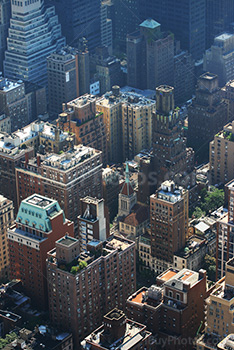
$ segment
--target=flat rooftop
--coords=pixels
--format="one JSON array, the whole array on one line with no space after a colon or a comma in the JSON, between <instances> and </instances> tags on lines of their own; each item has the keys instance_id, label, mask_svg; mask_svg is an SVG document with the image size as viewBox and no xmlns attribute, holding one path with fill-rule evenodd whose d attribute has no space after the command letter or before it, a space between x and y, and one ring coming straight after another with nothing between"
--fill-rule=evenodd
<instances>
[{"instance_id":1,"label":"flat rooftop","mask_svg":"<svg viewBox=\"0 0 234 350\"><path fill-rule=\"evenodd\" d=\"M167 282L168 281L176 275L179 271L179 270L174 269L170 268L170 269L164 272L156 278L164 282Z\"/></svg>"},{"instance_id":2,"label":"flat rooftop","mask_svg":"<svg viewBox=\"0 0 234 350\"><path fill-rule=\"evenodd\" d=\"M90 349L90 343L97 346L101 346L107 349L117 349L126 350L134 348L144 339L150 336L152 334L145 330L145 326L132 321L128 319L126 321L126 328L124 336L111 343L104 341L105 337L100 336L105 334L104 325L100 327L87 337L86 337L84 342L82 342L83 349Z\"/></svg>"},{"instance_id":3,"label":"flat rooftop","mask_svg":"<svg viewBox=\"0 0 234 350\"><path fill-rule=\"evenodd\" d=\"M78 240L74 238L69 236L66 236L62 238L55 243L60 243L58 244L63 245L67 247L72 246L72 245L77 243L78 241Z\"/></svg>"},{"instance_id":4,"label":"flat rooftop","mask_svg":"<svg viewBox=\"0 0 234 350\"><path fill-rule=\"evenodd\" d=\"M34 206L41 208L46 208L50 206L52 204L58 202L56 201L43 196L36 194L34 194L23 201Z\"/></svg>"}]
</instances>

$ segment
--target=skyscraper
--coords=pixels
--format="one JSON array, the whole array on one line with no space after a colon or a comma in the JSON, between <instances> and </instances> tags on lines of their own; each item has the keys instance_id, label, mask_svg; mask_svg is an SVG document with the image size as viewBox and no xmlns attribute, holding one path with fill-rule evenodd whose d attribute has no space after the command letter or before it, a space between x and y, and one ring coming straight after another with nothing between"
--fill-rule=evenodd
<instances>
[{"instance_id":1,"label":"skyscraper","mask_svg":"<svg viewBox=\"0 0 234 350\"><path fill-rule=\"evenodd\" d=\"M190 52L195 60L201 59L205 49L206 9L206 0L196 0L198 1L190 0L146 0L140 2L140 12L142 20L149 17L161 23L164 30L170 30L175 35L175 39L181 41L181 48Z\"/></svg>"},{"instance_id":2,"label":"skyscraper","mask_svg":"<svg viewBox=\"0 0 234 350\"><path fill-rule=\"evenodd\" d=\"M206 0L206 47L209 48L212 44L215 37L216 36L230 29L230 25L234 20L234 2L231 0Z\"/></svg>"},{"instance_id":3,"label":"skyscraper","mask_svg":"<svg viewBox=\"0 0 234 350\"><path fill-rule=\"evenodd\" d=\"M196 92L196 96L188 110L188 144L198 153L200 160L208 160L208 156L209 142L213 139L215 134L221 130L228 120L228 107L227 102L223 101L220 96L220 90L218 84L218 78L216 74L206 73L199 77Z\"/></svg>"},{"instance_id":4,"label":"skyscraper","mask_svg":"<svg viewBox=\"0 0 234 350\"><path fill-rule=\"evenodd\" d=\"M183 135L183 129L179 113L179 109L174 107L174 88L169 86L159 86L156 90L156 111L153 115L153 149L155 168L158 174L158 185L165 180L165 176L169 175L170 179L174 175L186 171L190 172L192 170L187 159L189 151L186 147L186 139Z\"/></svg>"},{"instance_id":5,"label":"skyscraper","mask_svg":"<svg viewBox=\"0 0 234 350\"><path fill-rule=\"evenodd\" d=\"M78 47L78 40L83 37L87 38L89 51L93 51L96 46L100 45L101 39L101 0L88 0L84 2L75 0L45 0L45 2L49 4L54 5L60 22L62 27L62 32L66 39L68 44L74 46Z\"/></svg>"},{"instance_id":6,"label":"skyscraper","mask_svg":"<svg viewBox=\"0 0 234 350\"><path fill-rule=\"evenodd\" d=\"M16 79L33 82L43 86L47 84L46 57L60 47L65 46L65 40L61 33L61 28L58 22L54 7L48 7L44 6L44 0L28 1L12 1L12 15L7 42L7 50L5 54L4 69L4 73L7 78Z\"/></svg>"},{"instance_id":7,"label":"skyscraper","mask_svg":"<svg viewBox=\"0 0 234 350\"><path fill-rule=\"evenodd\" d=\"M7 42L8 30L10 24L11 8L11 4L10 0L1 0L0 3L0 68L2 71L3 67L4 53L6 49L7 46Z\"/></svg>"},{"instance_id":8,"label":"skyscraper","mask_svg":"<svg viewBox=\"0 0 234 350\"><path fill-rule=\"evenodd\" d=\"M139 25L139 31L132 33L127 36L127 44L128 72L127 81L129 86L144 89L155 89L155 87L164 84L173 85L174 79L174 37L172 33L166 32L161 30L161 24L151 19L148 19Z\"/></svg>"},{"instance_id":9,"label":"skyscraper","mask_svg":"<svg viewBox=\"0 0 234 350\"><path fill-rule=\"evenodd\" d=\"M65 47L52 54L47 58L48 87L49 99L49 110L56 115L62 112L62 104L70 101L74 99L78 96L78 71L76 57L76 53L74 49L74 55L71 48Z\"/></svg>"}]
</instances>

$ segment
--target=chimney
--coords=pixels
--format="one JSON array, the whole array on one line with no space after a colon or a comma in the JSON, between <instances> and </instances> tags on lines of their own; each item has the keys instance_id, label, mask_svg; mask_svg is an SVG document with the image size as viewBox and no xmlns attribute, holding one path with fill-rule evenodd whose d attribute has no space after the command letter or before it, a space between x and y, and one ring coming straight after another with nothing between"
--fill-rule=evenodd
<instances>
[{"instance_id":1,"label":"chimney","mask_svg":"<svg viewBox=\"0 0 234 350\"><path fill-rule=\"evenodd\" d=\"M27 168L29 160L29 156L28 152L25 152L25 168Z\"/></svg>"},{"instance_id":2,"label":"chimney","mask_svg":"<svg viewBox=\"0 0 234 350\"><path fill-rule=\"evenodd\" d=\"M37 166L40 167L41 163L41 159L40 155L37 155Z\"/></svg>"}]
</instances>

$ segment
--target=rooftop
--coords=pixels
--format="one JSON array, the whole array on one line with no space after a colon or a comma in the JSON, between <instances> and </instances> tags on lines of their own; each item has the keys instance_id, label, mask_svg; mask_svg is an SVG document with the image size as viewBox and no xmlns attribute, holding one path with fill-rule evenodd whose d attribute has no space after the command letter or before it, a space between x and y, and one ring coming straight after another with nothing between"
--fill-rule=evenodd
<instances>
[{"instance_id":1,"label":"rooftop","mask_svg":"<svg viewBox=\"0 0 234 350\"><path fill-rule=\"evenodd\" d=\"M118 339L113 342L109 342L105 336L105 329L103 325L90 334L82 343L82 348L87 350L91 348L89 344L94 344L105 349L117 349L126 350L136 348L138 344L151 335L151 333L145 330L145 326L128 319L126 319L126 326L125 333L122 337Z\"/></svg>"},{"instance_id":2,"label":"rooftop","mask_svg":"<svg viewBox=\"0 0 234 350\"><path fill-rule=\"evenodd\" d=\"M215 36L215 41L224 41L229 39L233 37L234 37L234 35L229 33L224 33L220 35L216 37Z\"/></svg>"},{"instance_id":3,"label":"rooftop","mask_svg":"<svg viewBox=\"0 0 234 350\"><path fill-rule=\"evenodd\" d=\"M51 225L50 220L57 215L63 213L63 212L59 205L57 201L48 198L37 194L33 194L27 198L21 201L21 202L16 219L16 222L21 223L26 223L26 225L33 227L42 231L47 232L51 230ZM65 221L64 213L63 215L64 221Z\"/></svg>"},{"instance_id":4,"label":"rooftop","mask_svg":"<svg viewBox=\"0 0 234 350\"><path fill-rule=\"evenodd\" d=\"M77 239L74 238L67 235L66 236L57 241L56 243L60 243L58 244L63 245L67 247L72 246L72 245L77 243Z\"/></svg>"},{"instance_id":5,"label":"rooftop","mask_svg":"<svg viewBox=\"0 0 234 350\"><path fill-rule=\"evenodd\" d=\"M147 206L144 206L137 203L138 204L135 204L131 210L132 212L123 219L120 221L128 225L136 227L143 223L149 219L149 211Z\"/></svg>"},{"instance_id":6,"label":"rooftop","mask_svg":"<svg viewBox=\"0 0 234 350\"><path fill-rule=\"evenodd\" d=\"M83 162L87 159L97 154L101 154L101 151L96 150L90 147L88 147L81 145L77 145L79 146L74 146L74 149L68 151L61 154L56 154L52 153L50 154L44 159L43 164L44 165L48 166L62 170L67 170Z\"/></svg>"},{"instance_id":7,"label":"rooftop","mask_svg":"<svg viewBox=\"0 0 234 350\"><path fill-rule=\"evenodd\" d=\"M152 19L147 19L141 23L140 26L141 27L149 28L150 29L154 29L161 26L161 24Z\"/></svg>"},{"instance_id":8,"label":"rooftop","mask_svg":"<svg viewBox=\"0 0 234 350\"><path fill-rule=\"evenodd\" d=\"M221 342L217 344L217 348L221 350L221 349L226 350L234 350L234 334L229 334L228 336L224 338Z\"/></svg>"},{"instance_id":9,"label":"rooftop","mask_svg":"<svg viewBox=\"0 0 234 350\"><path fill-rule=\"evenodd\" d=\"M160 281L166 282L168 281L176 275L176 274L180 271L172 268L171 268L167 270L157 277L157 279L162 280Z\"/></svg>"},{"instance_id":10,"label":"rooftop","mask_svg":"<svg viewBox=\"0 0 234 350\"><path fill-rule=\"evenodd\" d=\"M17 88L21 85L24 83L21 81L14 82L10 80L9 80L6 78L1 78L0 81L0 91L7 92L13 90Z\"/></svg>"}]
</instances>

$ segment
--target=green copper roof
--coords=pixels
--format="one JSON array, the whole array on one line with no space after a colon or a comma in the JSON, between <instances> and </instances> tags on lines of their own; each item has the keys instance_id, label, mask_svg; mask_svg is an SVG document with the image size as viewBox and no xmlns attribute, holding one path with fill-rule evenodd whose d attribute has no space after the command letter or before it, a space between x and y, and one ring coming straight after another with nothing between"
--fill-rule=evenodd
<instances>
[{"instance_id":1,"label":"green copper roof","mask_svg":"<svg viewBox=\"0 0 234 350\"><path fill-rule=\"evenodd\" d=\"M21 202L19 210L17 215L16 222L21 223L42 231L47 232L51 231L51 224L50 220L56 215L62 212L62 210L57 201L37 194L35 194L30 196ZM63 214L63 219L65 222L65 217Z\"/></svg>"},{"instance_id":2,"label":"green copper roof","mask_svg":"<svg viewBox=\"0 0 234 350\"><path fill-rule=\"evenodd\" d=\"M139 27L151 28L149 29L154 29L160 26L161 26L161 24L152 19L147 19L139 25L141 26Z\"/></svg>"}]
</instances>

